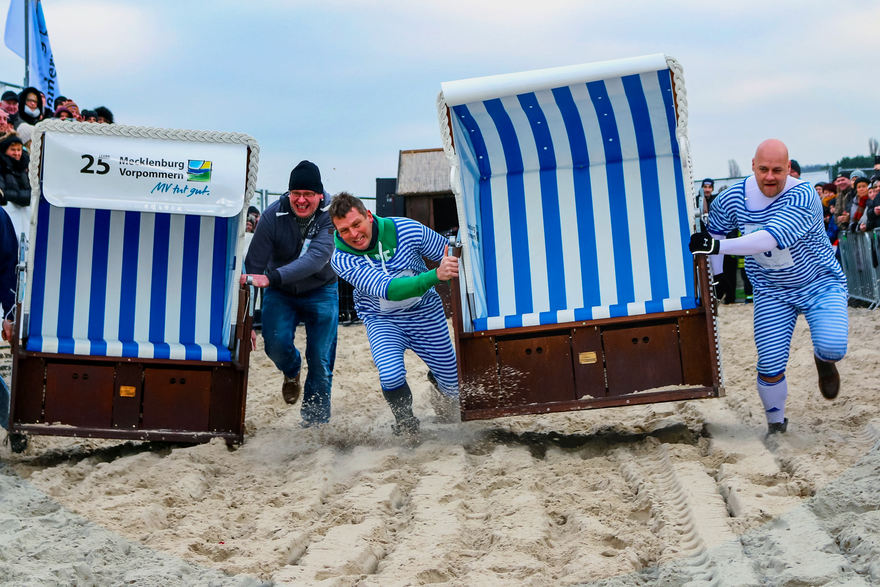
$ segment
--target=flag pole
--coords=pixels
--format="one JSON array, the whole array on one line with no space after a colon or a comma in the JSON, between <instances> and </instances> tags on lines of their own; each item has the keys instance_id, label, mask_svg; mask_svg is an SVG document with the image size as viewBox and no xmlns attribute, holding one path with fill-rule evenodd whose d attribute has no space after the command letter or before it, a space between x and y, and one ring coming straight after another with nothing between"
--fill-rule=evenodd
<instances>
[{"instance_id":1,"label":"flag pole","mask_svg":"<svg viewBox=\"0 0 880 587\"><path fill-rule=\"evenodd\" d=\"M24 26L25 64L24 87L30 87L29 78L29 6L30 0L24 0Z\"/></svg>"}]
</instances>

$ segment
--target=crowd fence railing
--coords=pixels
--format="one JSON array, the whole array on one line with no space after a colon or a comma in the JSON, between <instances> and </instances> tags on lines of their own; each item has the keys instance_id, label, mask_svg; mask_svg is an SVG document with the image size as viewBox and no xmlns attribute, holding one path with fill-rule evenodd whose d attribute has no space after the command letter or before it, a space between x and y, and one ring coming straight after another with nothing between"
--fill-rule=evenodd
<instances>
[{"instance_id":1,"label":"crowd fence railing","mask_svg":"<svg viewBox=\"0 0 880 587\"><path fill-rule=\"evenodd\" d=\"M839 236L839 250L841 263L847 279L849 298L868 303L871 310L880 307L880 266L878 266L878 249L880 249L880 229L866 232L860 232L840 231Z\"/></svg>"}]
</instances>

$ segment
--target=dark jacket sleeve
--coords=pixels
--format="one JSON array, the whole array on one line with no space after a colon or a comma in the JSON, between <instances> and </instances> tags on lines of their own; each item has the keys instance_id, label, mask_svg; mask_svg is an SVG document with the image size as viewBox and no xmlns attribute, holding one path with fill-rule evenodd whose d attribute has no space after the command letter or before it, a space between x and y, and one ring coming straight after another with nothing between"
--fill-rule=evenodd
<instances>
[{"instance_id":1,"label":"dark jacket sleeve","mask_svg":"<svg viewBox=\"0 0 880 587\"><path fill-rule=\"evenodd\" d=\"M873 209L880 204L880 198L876 198L873 200L869 200L867 201L865 214L867 219L866 226L868 230L872 230L878 226L878 218Z\"/></svg>"},{"instance_id":2,"label":"dark jacket sleeve","mask_svg":"<svg viewBox=\"0 0 880 587\"><path fill-rule=\"evenodd\" d=\"M277 222L276 212L279 208L274 205L270 205L262 214L254 232L245 260L245 273L254 274L264 274L272 256L273 250L273 244L272 240L275 230L275 225Z\"/></svg>"},{"instance_id":3,"label":"dark jacket sleeve","mask_svg":"<svg viewBox=\"0 0 880 587\"><path fill-rule=\"evenodd\" d=\"M2 307L2 316L5 317L14 308L16 283L15 274L15 268L18 261L18 244L12 222L5 210L0 210L0 307Z\"/></svg>"},{"instance_id":4,"label":"dark jacket sleeve","mask_svg":"<svg viewBox=\"0 0 880 587\"><path fill-rule=\"evenodd\" d=\"M271 284L286 289L294 288L303 281L327 268L334 249L333 232L331 220L326 212L321 212L316 221L316 234L311 240L307 251L289 263L278 267L269 274Z\"/></svg>"}]
</instances>

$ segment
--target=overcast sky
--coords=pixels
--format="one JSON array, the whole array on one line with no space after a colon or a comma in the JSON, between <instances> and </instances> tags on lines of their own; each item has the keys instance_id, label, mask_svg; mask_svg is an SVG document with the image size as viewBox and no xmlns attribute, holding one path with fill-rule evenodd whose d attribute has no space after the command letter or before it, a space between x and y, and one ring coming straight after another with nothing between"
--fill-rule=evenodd
<instances>
[{"instance_id":1,"label":"overcast sky","mask_svg":"<svg viewBox=\"0 0 880 587\"><path fill-rule=\"evenodd\" d=\"M783 139L801 164L833 162L846 155L868 154L868 137L880 137L880 6L876 0L840 0L836 2L656 0L518 2L514 0L324 0L320 2L240 0L42 0L62 92L84 108L108 105L118 122L127 124L245 132L256 138L262 148L258 187L286 191L289 171L300 159L312 159L323 170L325 190L375 196L375 177L396 177L399 150L441 146L435 102L442 81L660 53L675 57L684 68L689 108L689 129L695 176L727 176L729 159L735 159L746 173L756 145L768 136ZM0 80L22 83L24 62L3 45L0 51ZM6 20L7 2L1 2L0 17Z\"/></svg>"}]
</instances>

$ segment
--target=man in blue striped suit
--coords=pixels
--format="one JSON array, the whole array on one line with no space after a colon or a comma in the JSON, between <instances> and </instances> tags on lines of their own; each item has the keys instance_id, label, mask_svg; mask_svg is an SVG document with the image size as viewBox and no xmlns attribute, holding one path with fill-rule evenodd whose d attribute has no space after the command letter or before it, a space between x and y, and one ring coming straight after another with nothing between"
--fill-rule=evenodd
<instances>
[{"instance_id":1,"label":"man in blue striped suit","mask_svg":"<svg viewBox=\"0 0 880 587\"><path fill-rule=\"evenodd\" d=\"M753 174L718 196L711 204L708 231L691 236L690 249L694 254L723 254L746 255L746 272L754 288L754 330L758 356L758 391L766 412L769 434L786 431L785 402L788 395L785 371L789 356L791 338L798 314L804 314L810 328L821 394L830 401L838 395L839 375L835 365L847 352L848 328L846 280L825 232L821 201L811 184L789 176L790 162L787 148L780 140L768 139L760 144L752 161ZM744 236L723 240L723 235L738 228Z\"/></svg>"},{"instance_id":2,"label":"man in blue striped suit","mask_svg":"<svg viewBox=\"0 0 880 587\"><path fill-rule=\"evenodd\" d=\"M433 398L435 410L445 419L453 419L458 412L458 382L456 361L441 300L433 286L458 275L458 259L448 254L447 239L415 220L404 218L383 218L373 215L358 198L344 192L333 197L328 212L337 231L331 265L338 275L354 287L356 312L365 325L373 358L378 370L383 394L396 420L393 430L396 435L416 436L420 422L412 412L412 394L406 380L404 351L411 348L430 368L429 377L439 393ZM428 270L422 257L441 262L437 269Z\"/></svg>"}]
</instances>

